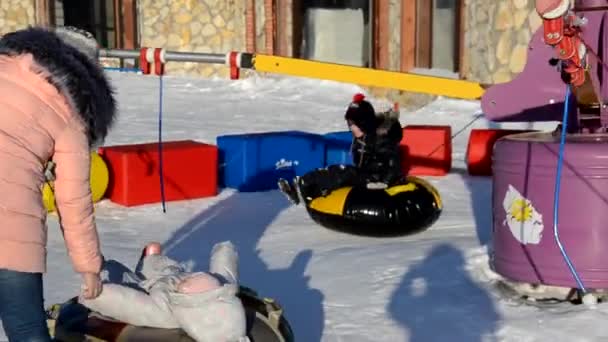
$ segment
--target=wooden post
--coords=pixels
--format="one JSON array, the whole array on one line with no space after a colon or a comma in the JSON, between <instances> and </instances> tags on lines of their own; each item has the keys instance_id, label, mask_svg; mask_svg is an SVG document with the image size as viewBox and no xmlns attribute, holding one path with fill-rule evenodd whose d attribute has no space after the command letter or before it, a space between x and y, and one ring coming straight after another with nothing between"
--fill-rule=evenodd
<instances>
[{"instance_id":1,"label":"wooden post","mask_svg":"<svg viewBox=\"0 0 608 342\"><path fill-rule=\"evenodd\" d=\"M388 70L389 64L389 54L390 36L389 13L390 5L388 0L378 0L373 1L374 5L374 44L374 58L375 62L374 65L376 69Z\"/></svg>"},{"instance_id":2,"label":"wooden post","mask_svg":"<svg viewBox=\"0 0 608 342\"><path fill-rule=\"evenodd\" d=\"M122 31L121 48L126 49L134 49L138 47L137 34L137 17L136 0L122 0L122 22L121 29Z\"/></svg>"},{"instance_id":3,"label":"wooden post","mask_svg":"<svg viewBox=\"0 0 608 342\"><path fill-rule=\"evenodd\" d=\"M113 0L114 30L114 34L115 48L121 48L123 40L123 33L122 10L121 5L122 7L122 0Z\"/></svg>"},{"instance_id":4,"label":"wooden post","mask_svg":"<svg viewBox=\"0 0 608 342\"><path fill-rule=\"evenodd\" d=\"M54 0L35 0L35 18L36 24L45 27L54 26L55 22L54 9Z\"/></svg>"},{"instance_id":5,"label":"wooden post","mask_svg":"<svg viewBox=\"0 0 608 342\"><path fill-rule=\"evenodd\" d=\"M290 44L291 45L289 38L292 30L292 28L288 26L289 21L288 19L291 13L291 9L293 6L292 0L279 0L277 4L278 20L275 30L277 33L278 47L277 51L278 55L283 56L290 56L291 52Z\"/></svg>"},{"instance_id":6,"label":"wooden post","mask_svg":"<svg viewBox=\"0 0 608 342\"><path fill-rule=\"evenodd\" d=\"M432 37L433 17L433 0L417 0L416 37L416 57L415 66L422 68L432 68L432 51L433 41Z\"/></svg>"},{"instance_id":7,"label":"wooden post","mask_svg":"<svg viewBox=\"0 0 608 342\"><path fill-rule=\"evenodd\" d=\"M291 28L292 34L292 39L291 43L292 47L292 51L291 56L295 58L300 58L302 55L301 47L303 38L303 31L304 16L303 5L302 0L291 0L292 4L291 10L292 22Z\"/></svg>"},{"instance_id":8,"label":"wooden post","mask_svg":"<svg viewBox=\"0 0 608 342\"><path fill-rule=\"evenodd\" d=\"M270 55L274 55L275 51L275 28L276 16L274 4L274 0L264 0L265 22L265 46L266 54Z\"/></svg>"},{"instance_id":9,"label":"wooden post","mask_svg":"<svg viewBox=\"0 0 608 342\"><path fill-rule=\"evenodd\" d=\"M400 72L408 72L415 67L416 55L416 0L401 0L401 27Z\"/></svg>"}]
</instances>

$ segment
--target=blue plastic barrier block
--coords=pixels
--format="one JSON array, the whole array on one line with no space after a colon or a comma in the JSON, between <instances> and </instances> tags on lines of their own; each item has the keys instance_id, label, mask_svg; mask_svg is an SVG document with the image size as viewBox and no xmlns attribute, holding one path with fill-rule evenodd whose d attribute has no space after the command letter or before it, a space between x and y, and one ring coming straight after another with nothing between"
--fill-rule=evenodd
<instances>
[{"instance_id":1,"label":"blue plastic barrier block","mask_svg":"<svg viewBox=\"0 0 608 342\"><path fill-rule=\"evenodd\" d=\"M233 188L244 192L262 191L277 189L277 181L281 178L291 180L296 176L300 176L314 169L323 167L325 159L325 143L323 136L299 131L285 131L281 132L273 132L249 134L225 135L217 137L217 144L219 151L219 187Z\"/></svg>"},{"instance_id":2,"label":"blue plastic barrier block","mask_svg":"<svg viewBox=\"0 0 608 342\"><path fill-rule=\"evenodd\" d=\"M324 137L326 144L325 166L341 164L346 165L351 165L353 164L350 150L352 142L352 133L349 131L334 132L325 134Z\"/></svg>"}]
</instances>

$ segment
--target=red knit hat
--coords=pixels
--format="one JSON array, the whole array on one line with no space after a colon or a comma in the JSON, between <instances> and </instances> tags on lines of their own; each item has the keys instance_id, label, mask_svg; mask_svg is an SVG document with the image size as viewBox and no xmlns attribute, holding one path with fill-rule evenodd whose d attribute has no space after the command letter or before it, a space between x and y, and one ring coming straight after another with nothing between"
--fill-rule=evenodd
<instances>
[{"instance_id":1,"label":"red knit hat","mask_svg":"<svg viewBox=\"0 0 608 342\"><path fill-rule=\"evenodd\" d=\"M345 114L345 119L351 122L357 126L365 133L373 132L376 128L376 116L375 111L371 103L365 100L365 95L358 93L353 96L353 100L349 105Z\"/></svg>"}]
</instances>

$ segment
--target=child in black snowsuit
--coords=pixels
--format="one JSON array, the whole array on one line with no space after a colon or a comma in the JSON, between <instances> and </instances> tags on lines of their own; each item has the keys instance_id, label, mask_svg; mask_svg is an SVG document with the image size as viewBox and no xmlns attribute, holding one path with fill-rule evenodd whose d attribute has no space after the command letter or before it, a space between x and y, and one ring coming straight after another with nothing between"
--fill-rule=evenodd
<instances>
[{"instance_id":1,"label":"child in black snowsuit","mask_svg":"<svg viewBox=\"0 0 608 342\"><path fill-rule=\"evenodd\" d=\"M337 189L347 186L365 186L371 189L382 189L400 183L404 177L401 170L401 166L399 144L402 138L402 129L396 112L390 111L383 113L376 113L372 105L366 100L362 94L356 94L345 113L345 119L353 136L353 142L351 148L354 166L342 165L333 165L323 169L317 169L295 179L293 185L283 179L279 181L279 187L295 205L300 203L299 193L306 203L317 197L325 196Z\"/></svg>"}]
</instances>

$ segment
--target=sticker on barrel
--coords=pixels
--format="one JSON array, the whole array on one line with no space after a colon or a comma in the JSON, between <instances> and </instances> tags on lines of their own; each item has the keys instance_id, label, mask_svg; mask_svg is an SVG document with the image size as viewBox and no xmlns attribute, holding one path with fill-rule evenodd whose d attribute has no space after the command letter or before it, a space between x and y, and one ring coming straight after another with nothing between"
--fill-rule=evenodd
<instances>
[{"instance_id":1,"label":"sticker on barrel","mask_svg":"<svg viewBox=\"0 0 608 342\"><path fill-rule=\"evenodd\" d=\"M509 184L503 203L503 207L505 211L506 217L504 224L508 226L514 238L522 244L539 244L542 237L544 226L541 214L536 209L531 201L523 196L515 187Z\"/></svg>"}]
</instances>

